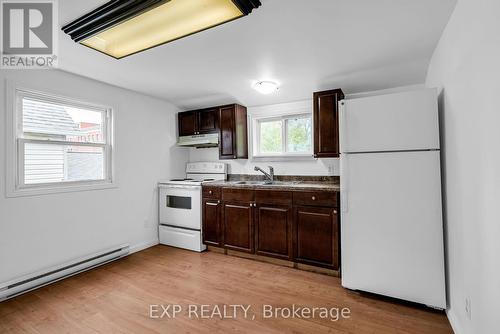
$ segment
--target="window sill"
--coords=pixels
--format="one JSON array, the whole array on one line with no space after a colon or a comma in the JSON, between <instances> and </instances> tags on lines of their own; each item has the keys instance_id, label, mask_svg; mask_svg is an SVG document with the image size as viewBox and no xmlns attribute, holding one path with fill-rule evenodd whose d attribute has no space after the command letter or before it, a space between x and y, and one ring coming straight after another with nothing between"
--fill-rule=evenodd
<instances>
[{"instance_id":1,"label":"window sill","mask_svg":"<svg viewBox=\"0 0 500 334\"><path fill-rule=\"evenodd\" d=\"M287 155L265 156L253 156L250 161L271 161L269 162L275 161L279 162L280 161L313 161L317 159L315 158L314 158L312 154L306 154L302 155Z\"/></svg>"},{"instance_id":2,"label":"window sill","mask_svg":"<svg viewBox=\"0 0 500 334\"><path fill-rule=\"evenodd\" d=\"M26 187L7 190L6 197L10 198L30 196L37 196L53 194L73 192L100 190L117 188L118 186L116 182L102 181L100 182L81 182L69 184L64 184L60 183L51 185L47 184L41 185L26 186Z\"/></svg>"}]
</instances>

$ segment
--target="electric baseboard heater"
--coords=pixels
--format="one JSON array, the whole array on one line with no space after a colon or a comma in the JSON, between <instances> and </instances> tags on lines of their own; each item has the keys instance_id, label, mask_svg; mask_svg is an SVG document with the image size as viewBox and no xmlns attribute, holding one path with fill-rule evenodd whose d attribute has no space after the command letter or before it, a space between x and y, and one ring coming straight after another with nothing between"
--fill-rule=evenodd
<instances>
[{"instance_id":1,"label":"electric baseboard heater","mask_svg":"<svg viewBox=\"0 0 500 334\"><path fill-rule=\"evenodd\" d=\"M123 245L91 255L86 256L58 266L24 276L5 283L0 283L0 302L17 296L66 278L121 258L129 254L129 245Z\"/></svg>"}]
</instances>

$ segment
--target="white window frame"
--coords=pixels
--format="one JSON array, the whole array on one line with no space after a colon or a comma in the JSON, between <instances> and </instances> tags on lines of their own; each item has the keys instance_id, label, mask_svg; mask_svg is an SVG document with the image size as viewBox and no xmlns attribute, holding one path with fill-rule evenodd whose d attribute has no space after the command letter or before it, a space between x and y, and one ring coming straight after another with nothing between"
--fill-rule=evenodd
<instances>
[{"instance_id":1,"label":"white window frame","mask_svg":"<svg viewBox=\"0 0 500 334\"><path fill-rule=\"evenodd\" d=\"M298 160L313 160L313 145L311 145L311 150L308 152L287 152L287 133L286 120L304 117L310 117L312 123L312 100L303 101L257 107L251 108L250 113L250 119L251 129L250 133L251 139L251 144L252 160L257 161L275 161ZM278 120L283 121L282 134L282 153L260 153L260 123L268 121L275 121ZM311 144L313 143L314 133L313 135L314 127L311 128Z\"/></svg>"},{"instance_id":2,"label":"white window frame","mask_svg":"<svg viewBox=\"0 0 500 334\"><path fill-rule=\"evenodd\" d=\"M113 108L106 106L95 104L32 89L23 87L13 82L7 82L7 93L6 148L6 197L30 196L66 192L106 189L116 187L114 175L114 135ZM102 147L104 154L104 180L97 180L67 181L63 182L28 184L24 183L24 146L28 143L35 143L77 146ZM26 97L46 102L66 105L72 107L98 111L103 114L103 137L107 140L102 143L85 143L44 139L34 139L24 138L22 122L23 118L22 99Z\"/></svg>"}]
</instances>

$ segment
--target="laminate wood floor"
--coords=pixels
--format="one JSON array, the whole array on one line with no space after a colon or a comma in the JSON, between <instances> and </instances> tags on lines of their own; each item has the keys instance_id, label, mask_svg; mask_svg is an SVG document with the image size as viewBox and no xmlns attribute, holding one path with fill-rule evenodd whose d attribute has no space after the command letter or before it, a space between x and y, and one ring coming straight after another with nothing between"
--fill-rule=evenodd
<instances>
[{"instance_id":1,"label":"laminate wood floor","mask_svg":"<svg viewBox=\"0 0 500 334\"><path fill-rule=\"evenodd\" d=\"M156 246L120 260L28 293L0 304L0 333L103 333L312 333L453 333L444 313L409 304L343 289L338 278L211 252L196 253L164 246ZM264 318L262 313L263 305L291 308L294 303L298 307L350 308L350 317L335 321L317 316L313 318ZM198 307L197 314L201 316L201 305L206 305L209 314L216 305L251 305L248 318L244 318L244 311L237 312L237 319L195 319L195 312L190 319L188 313L190 303ZM174 318L150 318L150 305L163 305L166 309L168 304L180 304L183 310ZM158 316L162 313L161 307L153 306L153 315Z\"/></svg>"}]
</instances>

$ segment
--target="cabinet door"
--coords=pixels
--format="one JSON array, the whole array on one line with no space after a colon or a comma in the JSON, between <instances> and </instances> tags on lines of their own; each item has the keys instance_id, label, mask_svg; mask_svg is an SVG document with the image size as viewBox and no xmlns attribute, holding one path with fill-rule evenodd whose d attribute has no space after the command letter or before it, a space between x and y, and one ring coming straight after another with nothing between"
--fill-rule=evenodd
<instances>
[{"instance_id":1,"label":"cabinet door","mask_svg":"<svg viewBox=\"0 0 500 334\"><path fill-rule=\"evenodd\" d=\"M221 207L220 200L208 199L203 199L203 242L208 245L218 246L222 246L221 237L220 219L221 217Z\"/></svg>"},{"instance_id":2,"label":"cabinet door","mask_svg":"<svg viewBox=\"0 0 500 334\"><path fill-rule=\"evenodd\" d=\"M178 114L178 124L179 136L188 136L197 134L197 116L196 112L192 111L188 111L190 112L182 112Z\"/></svg>"},{"instance_id":3,"label":"cabinet door","mask_svg":"<svg viewBox=\"0 0 500 334\"><path fill-rule=\"evenodd\" d=\"M324 157L339 157L339 144L338 103L344 97L342 91L339 89L314 93L313 99L314 141L314 156L319 158Z\"/></svg>"},{"instance_id":4,"label":"cabinet door","mask_svg":"<svg viewBox=\"0 0 500 334\"><path fill-rule=\"evenodd\" d=\"M218 129L218 108L212 108L210 109L205 109L197 111L198 121L198 127L197 131L201 134L212 133L216 132Z\"/></svg>"},{"instance_id":5,"label":"cabinet door","mask_svg":"<svg viewBox=\"0 0 500 334\"><path fill-rule=\"evenodd\" d=\"M241 202L231 202L224 202L223 206L224 210L223 214L224 232L223 242L225 247L229 249L245 252L254 253L253 219L253 212L252 205L249 201L245 203Z\"/></svg>"},{"instance_id":6,"label":"cabinet door","mask_svg":"<svg viewBox=\"0 0 500 334\"><path fill-rule=\"evenodd\" d=\"M291 231L292 225L292 209L288 206L278 206L274 205L258 204L256 210L256 215L255 219L256 225L255 229L256 243L256 254L286 259L292 259L292 235Z\"/></svg>"},{"instance_id":7,"label":"cabinet door","mask_svg":"<svg viewBox=\"0 0 500 334\"><path fill-rule=\"evenodd\" d=\"M325 267L338 270L339 266L339 242L338 233L339 227L337 210L333 208L299 206L295 209L294 232L294 257L297 262Z\"/></svg>"},{"instance_id":8,"label":"cabinet door","mask_svg":"<svg viewBox=\"0 0 500 334\"><path fill-rule=\"evenodd\" d=\"M219 149L219 155L220 159L236 159L236 148L235 142L236 138L235 127L236 127L235 120L235 106L226 106L219 109L220 138Z\"/></svg>"}]
</instances>

